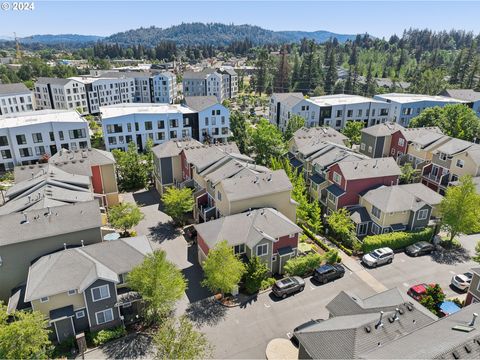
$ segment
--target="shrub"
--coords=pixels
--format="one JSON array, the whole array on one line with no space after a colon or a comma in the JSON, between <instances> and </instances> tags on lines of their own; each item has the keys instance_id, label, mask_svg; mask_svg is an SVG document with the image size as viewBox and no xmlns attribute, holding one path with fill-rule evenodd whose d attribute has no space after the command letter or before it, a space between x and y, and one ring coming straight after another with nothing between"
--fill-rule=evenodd
<instances>
[{"instance_id":1,"label":"shrub","mask_svg":"<svg viewBox=\"0 0 480 360\"><path fill-rule=\"evenodd\" d=\"M432 237L433 233L433 228L427 228L423 230L418 232L395 232L371 236L367 236L364 240L362 245L362 249L364 253L369 252L375 249L383 247L389 247L392 249L401 249L420 241L430 241Z\"/></svg>"},{"instance_id":2,"label":"shrub","mask_svg":"<svg viewBox=\"0 0 480 360\"><path fill-rule=\"evenodd\" d=\"M323 242L305 226L304 225L300 225L303 230L304 230L304 234L306 235L322 248L325 251L329 251L330 249L330 247Z\"/></svg>"},{"instance_id":3,"label":"shrub","mask_svg":"<svg viewBox=\"0 0 480 360\"><path fill-rule=\"evenodd\" d=\"M245 282L245 289L248 294L253 294L258 291L261 287L262 282L267 279L269 271L265 262L256 256L250 257L250 259L246 267L246 271L244 276Z\"/></svg>"},{"instance_id":4,"label":"shrub","mask_svg":"<svg viewBox=\"0 0 480 360\"><path fill-rule=\"evenodd\" d=\"M89 342L95 346L98 346L103 344L107 342L121 337L126 335L126 329L122 326L121 326L111 329L100 330L100 331L87 334L87 340L89 340Z\"/></svg>"},{"instance_id":5,"label":"shrub","mask_svg":"<svg viewBox=\"0 0 480 360\"><path fill-rule=\"evenodd\" d=\"M313 253L303 256L293 258L287 261L284 267L285 272L289 275L294 276L303 276L314 271L321 264L323 259L321 255L317 253Z\"/></svg>"},{"instance_id":6,"label":"shrub","mask_svg":"<svg viewBox=\"0 0 480 360\"><path fill-rule=\"evenodd\" d=\"M345 246L334 238L332 237L328 237L328 240L332 242L334 244L349 256L351 256L353 253L353 251ZM352 240L353 246L355 246L355 242L356 241Z\"/></svg>"},{"instance_id":7,"label":"shrub","mask_svg":"<svg viewBox=\"0 0 480 360\"><path fill-rule=\"evenodd\" d=\"M270 287L274 284L276 280L275 279L270 277L264 280L262 280L260 288L260 290L264 290Z\"/></svg>"},{"instance_id":8,"label":"shrub","mask_svg":"<svg viewBox=\"0 0 480 360\"><path fill-rule=\"evenodd\" d=\"M339 263L341 260L341 258L338 253L338 250L334 249L331 249L323 255L323 257L325 260L327 264L332 264Z\"/></svg>"}]
</instances>

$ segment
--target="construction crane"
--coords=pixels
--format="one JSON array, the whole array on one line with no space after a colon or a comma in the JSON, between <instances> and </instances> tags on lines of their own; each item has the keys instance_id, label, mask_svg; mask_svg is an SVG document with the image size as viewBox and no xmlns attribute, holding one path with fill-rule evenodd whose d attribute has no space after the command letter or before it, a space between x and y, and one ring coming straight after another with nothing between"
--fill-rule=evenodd
<instances>
[{"instance_id":1,"label":"construction crane","mask_svg":"<svg viewBox=\"0 0 480 360\"><path fill-rule=\"evenodd\" d=\"M21 56L20 46L17 35L16 36L16 32L14 32L14 36L16 45L16 54L15 56L16 60L20 60Z\"/></svg>"}]
</instances>

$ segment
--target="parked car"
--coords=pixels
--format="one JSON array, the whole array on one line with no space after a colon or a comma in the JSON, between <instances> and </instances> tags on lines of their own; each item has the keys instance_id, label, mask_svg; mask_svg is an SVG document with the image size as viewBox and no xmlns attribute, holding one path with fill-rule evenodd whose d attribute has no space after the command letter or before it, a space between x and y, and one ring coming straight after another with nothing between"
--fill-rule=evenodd
<instances>
[{"instance_id":1,"label":"parked car","mask_svg":"<svg viewBox=\"0 0 480 360\"><path fill-rule=\"evenodd\" d=\"M309 327L312 325L317 324L325 320L323 319L313 319L296 327L293 331L292 337L290 339L295 346L297 347L299 346L299 342L297 337L296 336L296 332L297 332L304 329Z\"/></svg>"},{"instance_id":2,"label":"parked car","mask_svg":"<svg viewBox=\"0 0 480 360\"><path fill-rule=\"evenodd\" d=\"M281 298L285 298L292 293L299 292L303 291L305 284L304 280L301 277L295 276L291 277L287 277L280 280L276 281L272 288L274 295Z\"/></svg>"},{"instance_id":3,"label":"parked car","mask_svg":"<svg viewBox=\"0 0 480 360\"><path fill-rule=\"evenodd\" d=\"M418 284L409 288L409 289L407 292L407 294L417 301L420 301L426 292L427 289L429 285L425 284Z\"/></svg>"},{"instance_id":4,"label":"parked car","mask_svg":"<svg viewBox=\"0 0 480 360\"><path fill-rule=\"evenodd\" d=\"M313 279L321 283L325 284L330 281L343 277L345 273L345 269L342 265L338 264L330 265L325 265L321 266L315 270L313 277Z\"/></svg>"},{"instance_id":5,"label":"parked car","mask_svg":"<svg viewBox=\"0 0 480 360\"><path fill-rule=\"evenodd\" d=\"M458 274L452 277L451 281L451 285L458 289L459 290L463 291L467 291L471 283L473 275L473 273L469 272L467 272L462 274Z\"/></svg>"},{"instance_id":6,"label":"parked car","mask_svg":"<svg viewBox=\"0 0 480 360\"><path fill-rule=\"evenodd\" d=\"M383 247L385 248L380 248L373 251L367 254L365 254L362 258L362 262L368 266L371 267L376 267L379 265L388 264L392 262L394 257L394 253L393 250L387 247Z\"/></svg>"},{"instance_id":7,"label":"parked car","mask_svg":"<svg viewBox=\"0 0 480 360\"><path fill-rule=\"evenodd\" d=\"M421 241L406 247L405 252L407 255L415 257L417 256L429 254L435 249L434 245L428 242L424 241Z\"/></svg>"}]
</instances>

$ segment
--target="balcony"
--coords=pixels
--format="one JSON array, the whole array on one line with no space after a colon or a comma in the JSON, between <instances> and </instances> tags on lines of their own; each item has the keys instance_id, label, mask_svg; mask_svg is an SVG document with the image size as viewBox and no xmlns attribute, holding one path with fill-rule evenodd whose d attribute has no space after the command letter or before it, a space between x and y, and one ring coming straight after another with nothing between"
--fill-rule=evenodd
<instances>
[{"instance_id":1,"label":"balcony","mask_svg":"<svg viewBox=\"0 0 480 360\"><path fill-rule=\"evenodd\" d=\"M194 193L195 204L194 213L194 218L199 222L205 222L216 218L216 209L215 200L207 193L205 189L201 189Z\"/></svg>"}]
</instances>

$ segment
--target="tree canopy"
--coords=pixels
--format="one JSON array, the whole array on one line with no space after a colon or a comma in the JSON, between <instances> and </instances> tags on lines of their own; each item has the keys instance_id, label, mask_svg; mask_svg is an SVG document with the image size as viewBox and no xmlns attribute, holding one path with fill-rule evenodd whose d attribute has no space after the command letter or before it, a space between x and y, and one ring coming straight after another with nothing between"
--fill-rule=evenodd
<instances>
[{"instance_id":1,"label":"tree canopy","mask_svg":"<svg viewBox=\"0 0 480 360\"><path fill-rule=\"evenodd\" d=\"M267 165L269 160L272 158L276 158L284 154L286 150L286 148L282 134L278 128L267 120L262 118L256 125L255 127L251 127L248 132L250 137L251 152L253 153L257 164L262 165Z\"/></svg>"},{"instance_id":2,"label":"tree canopy","mask_svg":"<svg viewBox=\"0 0 480 360\"><path fill-rule=\"evenodd\" d=\"M165 213L172 217L174 223L182 225L184 224L187 213L193 210L194 202L192 190L189 188L184 188L168 187L162 197L162 201L165 209Z\"/></svg>"},{"instance_id":3,"label":"tree canopy","mask_svg":"<svg viewBox=\"0 0 480 360\"><path fill-rule=\"evenodd\" d=\"M346 245L352 247L355 237L355 226L353 222L350 217L350 214L346 208L342 208L338 210L331 213L327 218L327 222L329 226L332 231L334 236L338 237L338 239Z\"/></svg>"},{"instance_id":4,"label":"tree canopy","mask_svg":"<svg viewBox=\"0 0 480 360\"><path fill-rule=\"evenodd\" d=\"M108 215L109 223L116 229L122 229L124 234L128 234L128 230L139 224L140 221L144 218L144 214L142 213L140 209L135 203L124 202L119 204L115 205L109 209Z\"/></svg>"},{"instance_id":5,"label":"tree canopy","mask_svg":"<svg viewBox=\"0 0 480 360\"><path fill-rule=\"evenodd\" d=\"M116 160L119 185L121 189L127 191L136 189L145 188L148 184L150 176L148 160L145 155L138 153L135 143L129 142L127 152L117 149L111 150Z\"/></svg>"},{"instance_id":6,"label":"tree canopy","mask_svg":"<svg viewBox=\"0 0 480 360\"><path fill-rule=\"evenodd\" d=\"M288 121L284 134L284 137L285 141L289 141L297 130L305 126L305 119L299 115L293 114Z\"/></svg>"},{"instance_id":7,"label":"tree canopy","mask_svg":"<svg viewBox=\"0 0 480 360\"><path fill-rule=\"evenodd\" d=\"M361 131L364 127L364 123L363 122L355 121L347 121L345 126L341 131L344 135L348 137L351 144L359 144L361 139Z\"/></svg>"}]
</instances>

